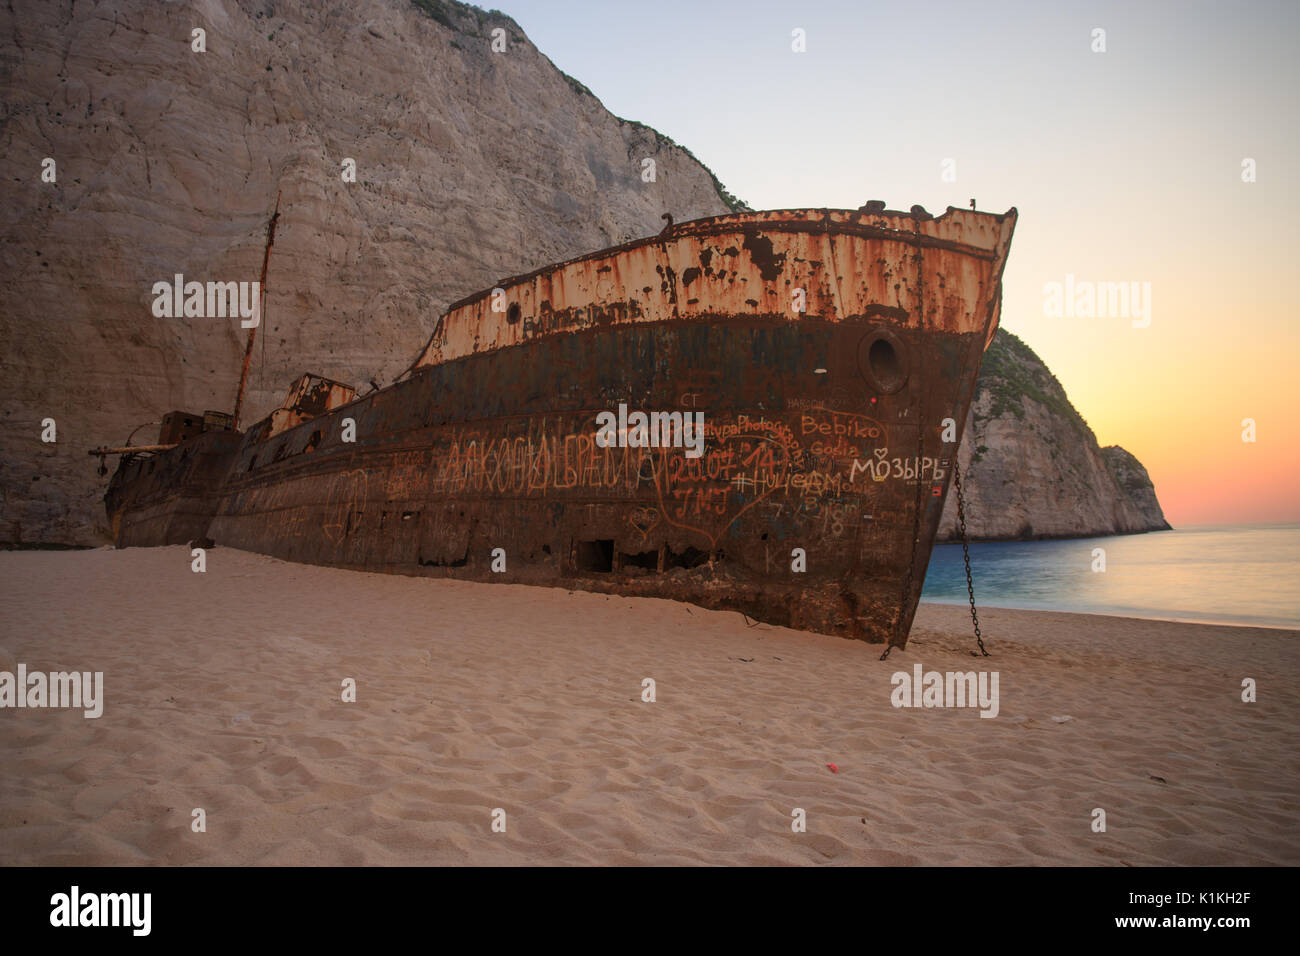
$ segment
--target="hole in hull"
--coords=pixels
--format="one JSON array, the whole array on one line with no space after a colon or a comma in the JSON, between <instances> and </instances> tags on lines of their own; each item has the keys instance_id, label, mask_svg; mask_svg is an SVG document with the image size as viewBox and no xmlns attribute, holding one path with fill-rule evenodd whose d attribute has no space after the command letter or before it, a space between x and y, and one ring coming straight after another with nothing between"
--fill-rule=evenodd
<instances>
[{"instance_id":1,"label":"hole in hull","mask_svg":"<svg viewBox=\"0 0 1300 956\"><path fill-rule=\"evenodd\" d=\"M465 567L468 562L468 548L462 557L446 561L435 559L424 559L422 555L417 555L417 565L425 567L447 567L458 568Z\"/></svg>"},{"instance_id":2,"label":"hole in hull","mask_svg":"<svg viewBox=\"0 0 1300 956\"><path fill-rule=\"evenodd\" d=\"M709 557L709 553L689 546L681 553L669 549L666 556L665 570L676 568L693 568L706 563Z\"/></svg>"},{"instance_id":3,"label":"hole in hull","mask_svg":"<svg viewBox=\"0 0 1300 956\"><path fill-rule=\"evenodd\" d=\"M633 554L619 552L620 566L624 568L633 567L648 569L654 571L658 569L658 551L650 551Z\"/></svg>"},{"instance_id":4,"label":"hole in hull","mask_svg":"<svg viewBox=\"0 0 1300 956\"><path fill-rule=\"evenodd\" d=\"M614 543L612 539L600 539L592 541L582 541L578 543L576 562L577 570L604 573L611 572L613 567Z\"/></svg>"}]
</instances>

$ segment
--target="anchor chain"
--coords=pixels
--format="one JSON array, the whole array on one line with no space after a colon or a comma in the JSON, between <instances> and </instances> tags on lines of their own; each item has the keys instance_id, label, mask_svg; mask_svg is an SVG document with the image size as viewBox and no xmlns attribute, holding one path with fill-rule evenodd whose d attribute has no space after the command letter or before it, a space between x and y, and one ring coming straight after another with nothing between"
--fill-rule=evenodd
<instances>
[{"instance_id":1,"label":"anchor chain","mask_svg":"<svg viewBox=\"0 0 1300 956\"><path fill-rule=\"evenodd\" d=\"M959 462L955 453L953 459L954 479L957 494L958 516L970 609L975 637L981 653L985 657L991 656L983 644L973 588L973 581L968 544L964 499Z\"/></svg>"}]
</instances>

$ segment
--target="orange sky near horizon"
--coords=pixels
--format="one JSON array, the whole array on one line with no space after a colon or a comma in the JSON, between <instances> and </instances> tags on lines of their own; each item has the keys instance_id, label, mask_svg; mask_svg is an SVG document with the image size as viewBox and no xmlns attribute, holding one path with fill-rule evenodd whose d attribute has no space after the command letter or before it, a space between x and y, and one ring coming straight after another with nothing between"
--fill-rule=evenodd
<instances>
[{"instance_id":1,"label":"orange sky near horizon","mask_svg":"<svg viewBox=\"0 0 1300 956\"><path fill-rule=\"evenodd\" d=\"M1148 468L1167 519L1173 526L1300 521L1300 424L1295 410L1300 393L1300 333L1292 275L1295 241L1259 231L1290 200L1267 182L1244 183L1229 170L1217 188L1202 188L1195 201L1181 204L1135 197L1118 223L1111 209L1077 213L1067 236L1041 236L1048 224L1036 222L1035 205L1023 209L1005 279L1003 326L1021 337L1046 362L1103 445L1121 444ZM1150 325L1141 329L1126 317L1057 317L1045 314L1043 289L1049 281L1064 284L1067 272L1080 281L1150 282ZM1243 441L1244 419L1255 420L1255 442Z\"/></svg>"}]
</instances>

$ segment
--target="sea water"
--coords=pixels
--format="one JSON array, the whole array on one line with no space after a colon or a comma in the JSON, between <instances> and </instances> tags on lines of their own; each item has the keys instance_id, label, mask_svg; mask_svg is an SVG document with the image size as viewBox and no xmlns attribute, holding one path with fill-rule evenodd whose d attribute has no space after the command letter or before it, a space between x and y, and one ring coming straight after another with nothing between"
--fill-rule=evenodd
<instances>
[{"instance_id":1,"label":"sea water","mask_svg":"<svg viewBox=\"0 0 1300 956\"><path fill-rule=\"evenodd\" d=\"M1108 614L1159 619L1300 628L1300 524L1195 527L1144 534L1068 540L976 543L970 549L977 605ZM960 543L935 546L921 600L940 603L967 603L966 583Z\"/></svg>"}]
</instances>

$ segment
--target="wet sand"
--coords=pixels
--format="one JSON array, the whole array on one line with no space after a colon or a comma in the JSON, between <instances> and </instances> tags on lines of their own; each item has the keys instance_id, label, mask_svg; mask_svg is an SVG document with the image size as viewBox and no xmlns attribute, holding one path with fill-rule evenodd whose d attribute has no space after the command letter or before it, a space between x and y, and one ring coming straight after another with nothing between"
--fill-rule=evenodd
<instances>
[{"instance_id":1,"label":"wet sand","mask_svg":"<svg viewBox=\"0 0 1300 956\"><path fill-rule=\"evenodd\" d=\"M219 547L207 552L207 573L193 574L188 548L0 553L0 671L103 671L105 700L98 720L69 709L0 709L0 864L1229 864L1300 865L1300 758L1295 744L1300 687L1300 633L990 608L980 615L992 658L975 659L967 609L924 604L907 649L878 661L882 647L747 622L741 615L671 602L541 588L394 577L298 565ZM919 663L925 671L998 671L998 715L988 720L971 708L894 708L892 675ZM1256 679L1258 701L1242 703L1242 679ZM643 678L655 680L655 703L642 702ZM356 681L356 702L341 700L344 678ZM796 807L805 810L807 832L791 831ZM191 829L195 807L205 810L206 833ZM1094 808L1106 811L1106 832L1093 832ZM497 808L504 810L505 832L492 831Z\"/></svg>"}]
</instances>

